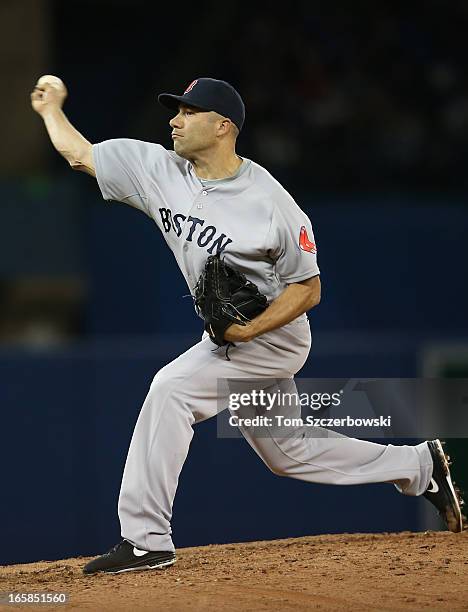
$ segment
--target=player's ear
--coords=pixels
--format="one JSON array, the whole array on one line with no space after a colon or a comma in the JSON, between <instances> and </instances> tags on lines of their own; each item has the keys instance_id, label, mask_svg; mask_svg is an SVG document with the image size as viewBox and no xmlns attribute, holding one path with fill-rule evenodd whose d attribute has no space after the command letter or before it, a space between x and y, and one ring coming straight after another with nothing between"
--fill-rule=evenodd
<instances>
[{"instance_id":1,"label":"player's ear","mask_svg":"<svg viewBox=\"0 0 468 612\"><path fill-rule=\"evenodd\" d=\"M235 135L233 128L236 126L227 118L225 119L223 118L220 122L218 129L218 132L220 135L231 134Z\"/></svg>"},{"instance_id":2,"label":"player's ear","mask_svg":"<svg viewBox=\"0 0 468 612\"><path fill-rule=\"evenodd\" d=\"M227 127L228 120L224 119L219 119L218 124L218 134L221 135L225 134L228 130L228 125Z\"/></svg>"}]
</instances>

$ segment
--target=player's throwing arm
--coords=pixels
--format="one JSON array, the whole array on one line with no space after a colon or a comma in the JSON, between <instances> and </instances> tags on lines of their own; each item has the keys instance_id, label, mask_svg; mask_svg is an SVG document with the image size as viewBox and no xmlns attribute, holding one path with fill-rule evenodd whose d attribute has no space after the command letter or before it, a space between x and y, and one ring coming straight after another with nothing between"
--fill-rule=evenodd
<instances>
[{"instance_id":1,"label":"player's throwing arm","mask_svg":"<svg viewBox=\"0 0 468 612\"><path fill-rule=\"evenodd\" d=\"M68 94L66 86L60 78L52 75L43 75L37 82L31 95L32 108L42 117L52 143L57 151L65 158L73 169L81 170L96 177L92 155L92 145L71 125L62 109L63 105Z\"/></svg>"}]
</instances>

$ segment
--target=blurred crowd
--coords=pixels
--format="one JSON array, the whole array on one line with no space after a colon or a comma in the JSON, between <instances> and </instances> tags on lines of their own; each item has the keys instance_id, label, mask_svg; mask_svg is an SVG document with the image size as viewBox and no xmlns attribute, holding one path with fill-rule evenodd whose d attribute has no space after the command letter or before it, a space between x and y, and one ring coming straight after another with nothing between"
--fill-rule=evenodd
<instances>
[{"instance_id":1,"label":"blurred crowd","mask_svg":"<svg viewBox=\"0 0 468 612\"><path fill-rule=\"evenodd\" d=\"M405 3L382 1L335 2L298 2L273 8L260 5L232 6L227 14L214 3L204 4L205 10L190 14L191 26L181 35L171 28L172 44L161 44L158 82L181 92L186 84L198 76L213 76L232 81L246 100L247 119L240 143L241 150L269 168L287 183L306 190L423 189L457 190L466 186L465 160L468 153L468 82L466 78L468 3L459 0ZM164 128L154 109L154 98L152 90L149 105L132 126L142 139L151 132L160 138ZM174 23L183 22L186 14L174 17Z\"/></svg>"}]
</instances>

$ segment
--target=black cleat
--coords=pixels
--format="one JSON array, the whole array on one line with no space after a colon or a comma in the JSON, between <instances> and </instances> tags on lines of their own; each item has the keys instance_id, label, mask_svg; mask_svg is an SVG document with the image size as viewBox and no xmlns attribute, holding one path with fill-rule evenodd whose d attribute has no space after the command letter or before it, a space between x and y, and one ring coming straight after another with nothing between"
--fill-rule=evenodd
<instances>
[{"instance_id":1,"label":"black cleat","mask_svg":"<svg viewBox=\"0 0 468 612\"><path fill-rule=\"evenodd\" d=\"M444 520L449 530L455 533L463 531L464 523L464 518L461 511L463 501L451 478L449 466L449 457L445 455L442 444L438 439L427 442L433 461L433 472L430 484L428 488L423 495L438 509L439 513Z\"/></svg>"},{"instance_id":2,"label":"black cleat","mask_svg":"<svg viewBox=\"0 0 468 612\"><path fill-rule=\"evenodd\" d=\"M175 563L176 557L174 552L164 551L160 551L154 552L141 550L135 547L128 540L123 540L115 546L108 552L97 558L89 562L83 569L83 574L91 574L99 572L116 573L139 570L163 568L171 565Z\"/></svg>"}]
</instances>

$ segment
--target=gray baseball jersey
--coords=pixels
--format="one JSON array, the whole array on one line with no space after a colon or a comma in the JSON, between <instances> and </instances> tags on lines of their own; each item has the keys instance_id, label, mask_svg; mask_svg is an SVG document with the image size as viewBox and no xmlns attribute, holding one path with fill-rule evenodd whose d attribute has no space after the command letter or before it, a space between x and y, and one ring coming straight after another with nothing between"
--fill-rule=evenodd
<instances>
[{"instance_id":1,"label":"gray baseball jersey","mask_svg":"<svg viewBox=\"0 0 468 612\"><path fill-rule=\"evenodd\" d=\"M156 222L177 261L191 292L202 271L208 255L221 253L227 262L245 274L270 301L276 298L288 284L305 280L319 274L314 237L310 221L286 190L261 166L245 158L236 174L226 179L208 180L198 178L187 160L157 144L128 139L115 139L93 145L93 155L98 183L104 199L124 202L144 212Z\"/></svg>"}]
</instances>

